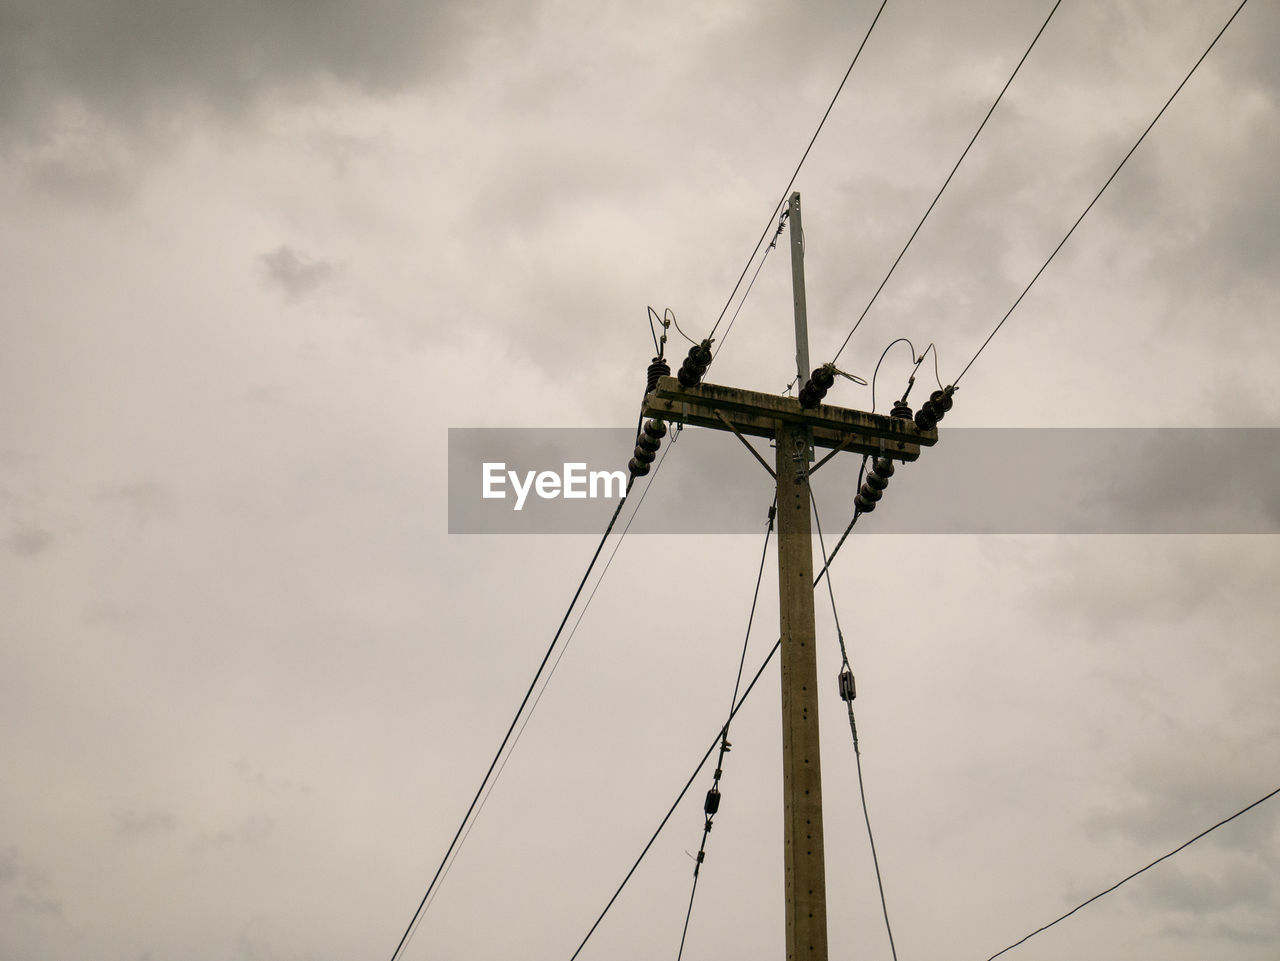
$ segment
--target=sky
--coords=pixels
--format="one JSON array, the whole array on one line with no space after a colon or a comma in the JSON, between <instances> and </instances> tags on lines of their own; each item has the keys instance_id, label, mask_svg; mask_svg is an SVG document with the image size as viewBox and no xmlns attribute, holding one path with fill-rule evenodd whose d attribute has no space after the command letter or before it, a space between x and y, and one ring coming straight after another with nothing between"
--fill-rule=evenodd
<instances>
[{"instance_id":1,"label":"sky","mask_svg":"<svg viewBox=\"0 0 1280 961\"><path fill-rule=\"evenodd\" d=\"M458 826L590 558L595 534L448 534L448 429L632 426L652 353L645 308L671 309L694 337L713 325L877 8L877 3L263 2L0 1L0 903L0 956L13 961L303 961L390 957ZM863 518L833 566L832 587L854 670L865 789L899 958L983 959L1280 785L1276 492L1249 464L1270 523L1251 534L873 534L880 513ZM952 427L1280 427L1280 246L1278 5L1251 1L963 380L939 443ZM569 958L725 720L764 538L765 493L751 534L625 536L503 772L403 958ZM1229 0L1065 0L839 363L866 380L893 339L935 344L942 379L955 378L1237 6ZM1049 2L890 0L801 172L811 353L818 363L837 350L1048 12ZM1280 803L1273 799L1005 957L1270 961L1280 958ZM780 731L776 664L737 717L684 957L780 957L783 951ZM840 659L829 600L817 595L831 957L889 958L837 674ZM701 834L704 772L580 957L675 957ZM764 264L707 380L779 394L794 374L790 276L782 246ZM697 495L704 437L687 430L643 489L642 519ZM1237 464L1173 453L1129 510L1187 510L1186 476L1230 477ZM746 659L753 671L777 636L772 551ZM825 529L843 529L855 492L818 489ZM905 384L912 363L898 346L881 366L882 399ZM1010 467L996 459L948 482L958 500ZM868 390L841 379L827 401L868 410ZM918 509L891 485L881 512Z\"/></svg>"}]
</instances>

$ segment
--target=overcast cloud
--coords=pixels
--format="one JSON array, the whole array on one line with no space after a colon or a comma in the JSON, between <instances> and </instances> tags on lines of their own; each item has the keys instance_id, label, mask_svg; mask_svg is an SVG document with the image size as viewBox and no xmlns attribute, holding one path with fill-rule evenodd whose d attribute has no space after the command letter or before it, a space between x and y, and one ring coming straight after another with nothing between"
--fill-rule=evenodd
<instances>
[{"instance_id":1,"label":"overcast cloud","mask_svg":"<svg viewBox=\"0 0 1280 961\"><path fill-rule=\"evenodd\" d=\"M878 4L507 3L0 2L0 818L0 957L297 961L390 955L469 802L594 547L592 535L448 535L448 427L631 427L652 352L645 307L672 308L691 335L709 331ZM1275 536L859 536L892 511L916 511L904 481L843 548L832 581L855 671L866 789L900 958L984 958L1280 784ZM940 431L963 427L1279 427L1280 188L1277 183L1280 9L1252 1L972 369ZM628 535L406 958L569 957L724 720L769 506L763 480L756 535ZM953 380L1233 10L1232 2L1066 0L839 364L866 379L894 337L936 344L941 378ZM850 329L1052 4L891 0L801 174L812 357L828 360ZM1274 961L1280 937L1280 806L1269 802L1008 957ZM770 669L736 724L685 957L776 957L784 944L777 668ZM819 600L831 957L888 957L842 704L834 697L839 656L828 602ZM707 777L702 777L582 957L674 957L689 895ZM708 379L778 393L793 376L790 274L783 244L767 261ZM1265 467L1160 452L1106 509L1163 519L1196 508L1193 479L1218 473L1248 511L1275 512ZM711 474L690 431L651 481L641 514L665 515ZM747 662L757 665L776 634L777 605L767 576ZM899 345L879 368L877 404L902 392L912 363ZM853 506L839 485L818 496L828 540ZM940 486L962 504L1010 455ZM842 379L828 399L867 410L870 392Z\"/></svg>"}]
</instances>

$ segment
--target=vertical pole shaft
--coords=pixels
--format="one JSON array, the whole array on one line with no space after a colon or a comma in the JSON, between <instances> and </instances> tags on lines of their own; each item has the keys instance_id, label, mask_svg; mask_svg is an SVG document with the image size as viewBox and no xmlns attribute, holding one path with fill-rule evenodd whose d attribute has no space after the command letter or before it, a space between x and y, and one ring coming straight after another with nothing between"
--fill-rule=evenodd
<instances>
[{"instance_id":1,"label":"vertical pole shaft","mask_svg":"<svg viewBox=\"0 0 1280 961\"><path fill-rule=\"evenodd\" d=\"M811 372L808 348L807 321L807 308L804 278L804 239L799 192L795 192L789 197L788 208L789 232L792 269L797 371L798 375L797 389L803 386Z\"/></svg>"},{"instance_id":2,"label":"vertical pole shaft","mask_svg":"<svg viewBox=\"0 0 1280 961\"><path fill-rule=\"evenodd\" d=\"M778 424L776 431L776 456L782 695L786 944L788 961L828 961L823 821L822 809L810 500L808 465L811 447L807 429ZM802 384L809 374L803 263L803 230L800 218L799 193L794 193L789 204L798 371Z\"/></svg>"}]
</instances>

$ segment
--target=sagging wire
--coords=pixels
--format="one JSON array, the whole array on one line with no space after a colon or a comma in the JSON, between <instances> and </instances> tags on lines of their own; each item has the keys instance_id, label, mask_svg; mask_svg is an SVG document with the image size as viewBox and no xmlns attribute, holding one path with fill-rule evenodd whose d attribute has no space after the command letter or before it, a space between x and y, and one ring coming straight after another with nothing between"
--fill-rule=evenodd
<instances>
[{"instance_id":1,"label":"sagging wire","mask_svg":"<svg viewBox=\"0 0 1280 961\"><path fill-rule=\"evenodd\" d=\"M692 344L697 345L698 343L681 329L678 323L674 310L668 307L664 310L663 321L665 327L669 324L674 324L678 332L687 340Z\"/></svg>"},{"instance_id":2,"label":"sagging wire","mask_svg":"<svg viewBox=\"0 0 1280 961\"><path fill-rule=\"evenodd\" d=\"M855 756L860 796L887 933L893 959L897 961L896 948L893 937L882 878L867 803L861 761L861 755L853 704L856 693L854 679L839 619L831 577L827 576L826 580L837 636L842 657L842 666L839 676L839 688L842 699L846 703ZM823 573L827 572L830 562L826 549L816 500L810 488L810 496L815 524L824 561ZM858 513L853 516L856 522Z\"/></svg>"},{"instance_id":3,"label":"sagging wire","mask_svg":"<svg viewBox=\"0 0 1280 961\"><path fill-rule=\"evenodd\" d=\"M777 508L775 500L768 510L766 532L751 606L728 715L720 736L720 746L713 777L713 783L707 794L704 804L704 826L700 845L696 856L691 892L676 961L681 961L685 945L701 868L705 860L706 846L721 797L719 787L723 772L723 763L725 756L731 749L729 738L730 725L736 708L754 616L757 607L769 542L774 529Z\"/></svg>"},{"instance_id":4,"label":"sagging wire","mask_svg":"<svg viewBox=\"0 0 1280 961\"><path fill-rule=\"evenodd\" d=\"M907 337L900 337L891 342L882 353L876 365L871 382L871 413L876 411L876 399L875 384L879 369L889 350L898 343L906 343L910 348L915 365L909 377L907 386L900 401L904 403L915 382L915 377L926 356L932 351L934 356L935 379L940 389L944 389L938 367L938 353L936 345L932 342L925 348L924 352L917 356L912 342Z\"/></svg>"}]
</instances>

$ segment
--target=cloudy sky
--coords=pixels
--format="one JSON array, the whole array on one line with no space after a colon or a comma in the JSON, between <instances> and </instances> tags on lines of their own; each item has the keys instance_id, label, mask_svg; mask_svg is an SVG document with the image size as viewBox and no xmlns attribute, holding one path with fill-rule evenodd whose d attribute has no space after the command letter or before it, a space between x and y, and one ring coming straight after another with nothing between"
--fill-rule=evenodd
<instances>
[{"instance_id":1,"label":"cloudy sky","mask_svg":"<svg viewBox=\"0 0 1280 961\"><path fill-rule=\"evenodd\" d=\"M447 846L591 555L593 535L448 535L447 428L631 426L651 354L645 307L670 308L699 337L712 326L878 5L870 3L192 2L0 0L0 956L17 961L388 959ZM899 958L983 959L1280 784L1275 535L872 535L877 514L861 524L835 564L834 589L855 669L866 784ZM1279 7L1252 0L966 378L941 433L955 427L1278 427L1280 192ZM626 537L482 815L404 958L568 958L722 724L746 624L768 496L753 535ZM840 363L865 378L894 337L936 344L943 379L954 378L1235 8L1236 0L1066 0ZM795 186L803 193L812 354L831 358L1047 13L1049 0L891 0ZM1008 956L1276 961L1280 938L1280 804L1271 801ZM685 957L780 957L784 943L777 667L738 717ZM836 675L838 655L828 602L819 600L832 958L888 958ZM606 959L675 957L700 834L703 776L582 956ZM778 393L793 375L789 274L782 249L764 267L708 379ZM702 437L687 431L653 481L642 514L697 496ZM1162 510L1187 474L1232 475L1233 463L1170 456L1132 511ZM757 665L775 636L776 599L767 577L747 662ZM844 526L853 490L819 491L827 527ZM869 391L841 380L829 400L866 410ZM911 367L900 347L880 373L898 391ZM957 497L985 483L982 470L949 479ZM917 509L891 489L883 511Z\"/></svg>"}]
</instances>

